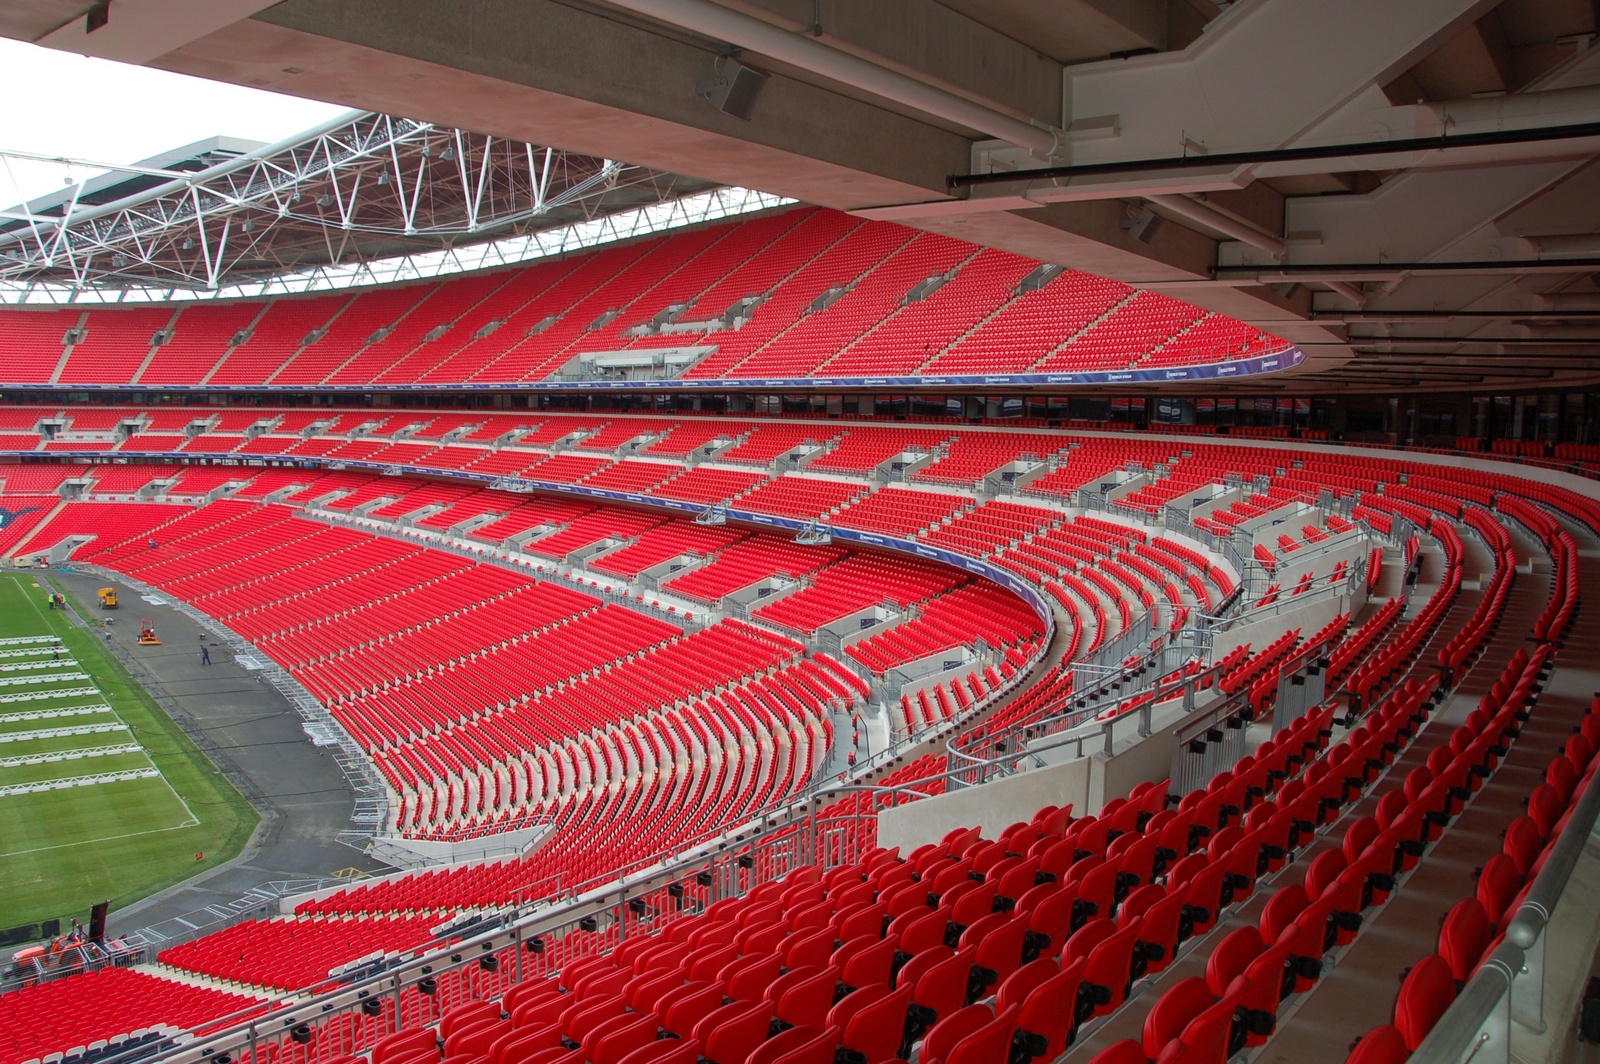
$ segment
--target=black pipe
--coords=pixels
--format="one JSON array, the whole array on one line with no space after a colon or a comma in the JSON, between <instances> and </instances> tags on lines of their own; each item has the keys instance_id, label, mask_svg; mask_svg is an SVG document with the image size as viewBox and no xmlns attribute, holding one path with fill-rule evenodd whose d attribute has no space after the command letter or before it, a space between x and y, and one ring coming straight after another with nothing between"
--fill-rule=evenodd
<instances>
[{"instance_id":1,"label":"black pipe","mask_svg":"<svg viewBox=\"0 0 1600 1064\"><path fill-rule=\"evenodd\" d=\"M1398 273L1509 272L1521 270L1570 268L1574 272L1600 267L1600 257L1586 257L1418 262L1337 263L1271 265L1225 265L1211 268L1214 276L1257 275L1310 276L1314 278L1324 275L1365 273L1379 275Z\"/></svg>"},{"instance_id":2,"label":"black pipe","mask_svg":"<svg viewBox=\"0 0 1600 1064\"><path fill-rule=\"evenodd\" d=\"M1544 318L1577 320L1600 317L1600 309L1563 311L1555 309L1535 310L1460 310L1407 309L1403 310L1360 310L1344 312L1314 311L1309 321L1342 321L1351 323L1390 322L1400 323L1409 318L1426 320L1459 318L1470 319Z\"/></svg>"},{"instance_id":3,"label":"black pipe","mask_svg":"<svg viewBox=\"0 0 1600 1064\"><path fill-rule=\"evenodd\" d=\"M1506 130L1350 144L1310 146L1060 166L998 173L948 176L948 188L976 187L981 185L1063 179L1090 176L1245 165L1285 161L1301 161L1540 142L1600 136L1600 121L1529 129Z\"/></svg>"},{"instance_id":4,"label":"black pipe","mask_svg":"<svg viewBox=\"0 0 1600 1064\"><path fill-rule=\"evenodd\" d=\"M1348 343L1354 345L1358 343L1379 344L1433 343L1444 344L1490 344L1514 346L1569 345L1594 345L1600 342L1600 333L1593 338L1581 337L1571 337L1552 339L1542 339L1534 337L1489 338L1485 337L1409 336L1400 335L1390 336L1356 335L1349 338Z\"/></svg>"}]
</instances>

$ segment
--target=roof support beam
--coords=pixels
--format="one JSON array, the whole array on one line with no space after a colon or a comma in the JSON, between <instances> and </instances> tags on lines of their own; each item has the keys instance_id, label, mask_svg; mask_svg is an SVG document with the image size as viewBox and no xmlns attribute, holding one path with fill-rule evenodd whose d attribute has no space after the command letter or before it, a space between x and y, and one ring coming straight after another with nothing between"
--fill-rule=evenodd
<instances>
[{"instance_id":1,"label":"roof support beam","mask_svg":"<svg viewBox=\"0 0 1600 1064\"><path fill-rule=\"evenodd\" d=\"M929 115L983 132L1026 150L1039 159L1050 159L1056 152L1060 143L1059 132L1014 118L995 109L875 63L706 0L606 0L613 5L714 39L728 42Z\"/></svg>"}]
</instances>

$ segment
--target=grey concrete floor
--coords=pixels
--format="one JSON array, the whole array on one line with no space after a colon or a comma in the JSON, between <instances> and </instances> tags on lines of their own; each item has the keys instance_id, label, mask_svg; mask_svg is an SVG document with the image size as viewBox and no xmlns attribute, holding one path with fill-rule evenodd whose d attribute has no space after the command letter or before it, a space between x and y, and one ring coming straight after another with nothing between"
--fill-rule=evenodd
<instances>
[{"instance_id":1,"label":"grey concrete floor","mask_svg":"<svg viewBox=\"0 0 1600 1064\"><path fill-rule=\"evenodd\" d=\"M233 861L111 914L109 928L115 935L185 916L197 924L211 917L192 915L210 906L224 906L263 883L327 877L346 868L378 873L388 868L336 840L339 832L349 827L354 795L328 750L312 745L301 728L301 717L259 673L239 667L225 647L214 644L212 635L171 605L152 605L121 584L123 605L110 628L112 649L134 676L262 814L262 822L244 851ZM83 611L105 579L89 573L53 573ZM139 618L151 617L163 642L159 647L137 647ZM202 635L210 646L212 665L202 666L200 652Z\"/></svg>"}]
</instances>

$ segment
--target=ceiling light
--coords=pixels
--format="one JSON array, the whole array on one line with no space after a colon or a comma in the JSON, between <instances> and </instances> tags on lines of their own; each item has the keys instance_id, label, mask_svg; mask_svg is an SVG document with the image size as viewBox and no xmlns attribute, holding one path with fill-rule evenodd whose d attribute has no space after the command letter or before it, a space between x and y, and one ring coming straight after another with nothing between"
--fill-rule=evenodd
<instances>
[{"instance_id":1,"label":"ceiling light","mask_svg":"<svg viewBox=\"0 0 1600 1064\"><path fill-rule=\"evenodd\" d=\"M332 201L331 195L324 193L317 201L318 206L327 207L331 205Z\"/></svg>"}]
</instances>

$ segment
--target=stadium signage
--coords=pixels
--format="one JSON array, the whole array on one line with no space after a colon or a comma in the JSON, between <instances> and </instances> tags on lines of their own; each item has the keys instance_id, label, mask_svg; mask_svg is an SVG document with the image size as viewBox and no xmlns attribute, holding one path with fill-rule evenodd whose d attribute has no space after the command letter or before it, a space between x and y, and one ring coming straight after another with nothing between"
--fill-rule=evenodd
<instances>
[{"instance_id":1,"label":"stadium signage","mask_svg":"<svg viewBox=\"0 0 1600 1064\"><path fill-rule=\"evenodd\" d=\"M1022 373L1002 376L974 375L752 379L691 379L549 380L529 382L472 382L473 392L674 391L733 391L757 389L807 390L819 388L917 388L937 385L942 388L1054 385L1160 384L1169 380L1202 381L1268 373L1299 366L1306 358L1302 350L1292 347L1269 356L1176 368L1157 368L1069 373ZM388 386L320 384L314 390L329 393L454 393L468 388L465 382L450 384L417 384ZM218 390L266 394L287 391L305 392L305 386L285 388L263 385L230 385L217 390L195 385L161 385L162 392L188 393ZM69 390L93 392L126 391L129 384L73 384ZM38 383L0 382L0 387L42 387Z\"/></svg>"},{"instance_id":2,"label":"stadium signage","mask_svg":"<svg viewBox=\"0 0 1600 1064\"><path fill-rule=\"evenodd\" d=\"M1029 605L1045 627L1045 646L1056 629L1056 616L1040 590L997 565L909 539L898 539L848 528L826 527L836 541L856 542L938 562L972 573L1008 589ZM507 482L550 493L577 494L613 502L640 502L655 509L677 510L686 514L698 514L707 507L703 502L684 502L601 488L481 474L423 466L407 467L405 472L461 480L502 491ZM725 510L730 520L768 525L799 533L810 529L814 522L731 509ZM293 459L296 466L315 468L329 464L321 459L275 454L251 454L247 457L263 463L272 459ZM248 467L237 454L186 451L187 458L203 458ZM391 467L387 462L342 461L346 469L369 469L376 473ZM120 451L121 458L171 458L169 451Z\"/></svg>"}]
</instances>

